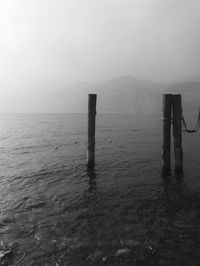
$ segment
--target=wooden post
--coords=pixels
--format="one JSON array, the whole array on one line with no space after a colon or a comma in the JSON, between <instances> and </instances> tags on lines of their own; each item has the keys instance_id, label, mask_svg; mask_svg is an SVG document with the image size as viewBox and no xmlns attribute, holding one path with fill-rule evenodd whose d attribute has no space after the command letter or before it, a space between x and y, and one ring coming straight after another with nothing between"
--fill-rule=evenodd
<instances>
[{"instance_id":1,"label":"wooden post","mask_svg":"<svg viewBox=\"0 0 200 266\"><path fill-rule=\"evenodd\" d=\"M96 101L97 95L95 94L89 94L88 103L88 142L87 159L87 165L88 167L93 168L95 164L95 126L96 108Z\"/></svg>"},{"instance_id":2,"label":"wooden post","mask_svg":"<svg viewBox=\"0 0 200 266\"><path fill-rule=\"evenodd\" d=\"M175 173L178 174L183 174L183 159L182 140L182 112L181 95L179 94L175 95L173 95L173 129L174 143L174 147L175 165Z\"/></svg>"},{"instance_id":3,"label":"wooden post","mask_svg":"<svg viewBox=\"0 0 200 266\"><path fill-rule=\"evenodd\" d=\"M171 164L170 156L171 146L171 113L172 99L172 95L170 94L164 94L163 97L163 140L162 153L162 157L163 173L168 173L170 172Z\"/></svg>"}]
</instances>

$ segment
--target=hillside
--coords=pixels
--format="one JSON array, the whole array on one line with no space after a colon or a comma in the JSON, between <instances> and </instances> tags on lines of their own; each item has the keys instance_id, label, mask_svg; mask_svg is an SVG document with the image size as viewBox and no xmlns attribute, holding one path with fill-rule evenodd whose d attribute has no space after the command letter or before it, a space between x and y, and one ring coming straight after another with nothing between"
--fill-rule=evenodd
<instances>
[{"instance_id":1,"label":"hillside","mask_svg":"<svg viewBox=\"0 0 200 266\"><path fill-rule=\"evenodd\" d=\"M143 113L148 112L152 113L157 111L160 109L162 92L166 87L166 85L149 81L143 81L131 76L123 76L103 82L97 83L79 83L66 90L71 95L70 99L76 98L77 104L76 108L79 108L79 112L85 112L87 109L87 101L88 93L98 93L98 112L107 113L137 113L141 112ZM74 97L73 93L76 91L80 92ZM66 91L63 91L63 98Z\"/></svg>"},{"instance_id":2,"label":"hillside","mask_svg":"<svg viewBox=\"0 0 200 266\"><path fill-rule=\"evenodd\" d=\"M64 86L64 82L58 82L56 81L43 83L33 84L34 88L16 93L11 92L0 99L0 112L6 110L14 112L26 112L41 113L45 112L62 113L87 113L88 97L88 93L97 93L98 97L97 102L97 112L102 113L154 113L162 110L162 95L165 93L177 93L182 94L184 111L196 112L196 110L200 104L200 82L196 81L185 81L179 82L170 86L166 84L143 80L138 79L133 76L122 76L102 82L79 82L69 86Z\"/></svg>"}]
</instances>

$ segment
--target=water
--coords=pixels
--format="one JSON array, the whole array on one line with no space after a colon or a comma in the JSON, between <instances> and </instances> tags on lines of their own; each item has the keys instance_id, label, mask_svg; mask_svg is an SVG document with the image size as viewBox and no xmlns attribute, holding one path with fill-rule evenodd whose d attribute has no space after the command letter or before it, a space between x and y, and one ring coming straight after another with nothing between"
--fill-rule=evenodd
<instances>
[{"instance_id":1,"label":"water","mask_svg":"<svg viewBox=\"0 0 200 266\"><path fill-rule=\"evenodd\" d=\"M0 114L0 121L0 235L0 250L12 250L10 257L6 260L4 265L153 265L200 265L200 183L199 174L200 138L199 134L183 134L184 162L184 177L174 177L173 170L169 178L161 177L161 160L162 126L160 114L139 116L128 114L98 114L97 119L96 144L96 165L94 171L88 171L86 167L87 127L87 116L83 114L18 114L14 115ZM123 261L116 257L116 251L131 245L137 247L138 254L144 251L144 246L152 246L156 251L154 255L147 256L147 260L142 260L140 255L133 255L140 258L134 260L128 255ZM192 117L188 116L185 118L193 124Z\"/></svg>"}]
</instances>

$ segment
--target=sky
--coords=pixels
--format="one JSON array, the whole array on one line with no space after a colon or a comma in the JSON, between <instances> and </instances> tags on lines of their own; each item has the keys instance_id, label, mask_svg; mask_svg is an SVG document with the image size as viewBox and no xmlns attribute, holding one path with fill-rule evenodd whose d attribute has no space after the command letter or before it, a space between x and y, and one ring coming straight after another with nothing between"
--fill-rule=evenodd
<instances>
[{"instance_id":1,"label":"sky","mask_svg":"<svg viewBox=\"0 0 200 266\"><path fill-rule=\"evenodd\" d=\"M200 44L200 0L195 0L0 0L0 94L7 98L23 91L39 90L43 88L47 89L52 86L63 87L77 81L101 81L123 75L132 75L138 78L156 81L171 82L175 80L200 73L200 54L199 50Z\"/></svg>"}]
</instances>

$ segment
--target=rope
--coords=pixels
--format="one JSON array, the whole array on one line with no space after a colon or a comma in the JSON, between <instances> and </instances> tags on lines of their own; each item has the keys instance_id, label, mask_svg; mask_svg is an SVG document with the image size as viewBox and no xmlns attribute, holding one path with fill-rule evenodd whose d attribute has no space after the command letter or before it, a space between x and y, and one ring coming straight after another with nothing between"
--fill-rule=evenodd
<instances>
[{"instance_id":1,"label":"rope","mask_svg":"<svg viewBox=\"0 0 200 266\"><path fill-rule=\"evenodd\" d=\"M195 132L199 131L200 127L200 110L199 108L199 112L197 120L195 127L191 130L187 128L186 122L183 116L182 117L183 127L184 125L184 130L182 131L189 133L197 133Z\"/></svg>"}]
</instances>

